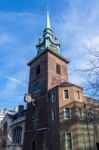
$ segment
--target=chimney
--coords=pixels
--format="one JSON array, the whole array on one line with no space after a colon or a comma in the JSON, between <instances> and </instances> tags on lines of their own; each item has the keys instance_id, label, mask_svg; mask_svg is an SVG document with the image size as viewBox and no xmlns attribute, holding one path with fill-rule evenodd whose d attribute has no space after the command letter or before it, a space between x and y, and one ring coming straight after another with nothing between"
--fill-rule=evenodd
<instances>
[{"instance_id":1,"label":"chimney","mask_svg":"<svg viewBox=\"0 0 99 150\"><path fill-rule=\"evenodd\" d=\"M22 105L18 105L15 109L16 113L17 111L18 113L23 111L24 110L24 106Z\"/></svg>"}]
</instances>

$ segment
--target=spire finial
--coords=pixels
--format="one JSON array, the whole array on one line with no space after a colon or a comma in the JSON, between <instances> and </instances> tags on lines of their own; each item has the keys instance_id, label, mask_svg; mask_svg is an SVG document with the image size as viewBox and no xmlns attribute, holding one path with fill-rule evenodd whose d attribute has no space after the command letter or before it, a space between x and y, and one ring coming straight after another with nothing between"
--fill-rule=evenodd
<instances>
[{"instance_id":1,"label":"spire finial","mask_svg":"<svg viewBox=\"0 0 99 150\"><path fill-rule=\"evenodd\" d=\"M36 44L37 51L37 55L38 55L42 52L49 49L50 51L50 49L54 51L55 53L59 53L60 52L59 48L60 50L60 44L53 34L53 32L51 28L50 21L49 12L47 7L47 9L46 13L47 11L46 16L46 26L43 32L43 38L41 39L39 39L39 41L37 45Z\"/></svg>"},{"instance_id":2,"label":"spire finial","mask_svg":"<svg viewBox=\"0 0 99 150\"><path fill-rule=\"evenodd\" d=\"M47 8L47 12L46 21L46 28L50 28L49 29L51 28L50 21L49 12Z\"/></svg>"}]
</instances>

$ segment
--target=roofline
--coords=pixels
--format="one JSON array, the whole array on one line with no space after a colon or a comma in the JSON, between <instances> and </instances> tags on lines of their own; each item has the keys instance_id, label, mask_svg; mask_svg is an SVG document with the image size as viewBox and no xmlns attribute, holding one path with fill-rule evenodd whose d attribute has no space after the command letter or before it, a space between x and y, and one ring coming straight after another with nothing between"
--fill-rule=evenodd
<instances>
[{"instance_id":1,"label":"roofline","mask_svg":"<svg viewBox=\"0 0 99 150\"><path fill-rule=\"evenodd\" d=\"M49 52L53 54L61 59L67 63L70 63L69 59L68 59L61 55L54 52L54 49L52 50L53 49L48 47L43 50L45 51L43 51L38 55L36 56L26 64L29 66L35 61L37 60L35 59L37 59L42 55L47 52Z\"/></svg>"},{"instance_id":2,"label":"roofline","mask_svg":"<svg viewBox=\"0 0 99 150\"><path fill-rule=\"evenodd\" d=\"M72 86L74 86L80 88L82 90L84 89L80 86L72 83L66 82L62 82L64 83L59 84L58 87L65 86L67 86L65 84Z\"/></svg>"},{"instance_id":3,"label":"roofline","mask_svg":"<svg viewBox=\"0 0 99 150\"><path fill-rule=\"evenodd\" d=\"M6 117L7 116L11 117L14 116L8 113L6 113L1 122L2 125L2 123Z\"/></svg>"},{"instance_id":4,"label":"roofline","mask_svg":"<svg viewBox=\"0 0 99 150\"><path fill-rule=\"evenodd\" d=\"M50 89L49 90L49 91L53 91L53 89L66 86L74 86L80 88L83 92L83 88L77 85L67 82L65 83L68 85L61 85L65 82L62 83L55 86Z\"/></svg>"}]
</instances>

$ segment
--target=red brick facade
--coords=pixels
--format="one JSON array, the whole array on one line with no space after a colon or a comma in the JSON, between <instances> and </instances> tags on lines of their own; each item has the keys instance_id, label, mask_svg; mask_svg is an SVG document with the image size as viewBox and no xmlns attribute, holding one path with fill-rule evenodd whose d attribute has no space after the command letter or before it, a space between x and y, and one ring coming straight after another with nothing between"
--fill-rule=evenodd
<instances>
[{"instance_id":1,"label":"red brick facade","mask_svg":"<svg viewBox=\"0 0 99 150\"><path fill-rule=\"evenodd\" d=\"M29 89L28 92L31 93L32 97L36 99L36 104L34 108L32 104L27 104L27 116L25 128L24 146L23 150L67 150L71 148L71 150L91 150L95 150L96 143L99 143L99 135L96 133L99 133L99 124L93 124L92 119L87 116L87 111L93 111L90 113L94 114L93 110L89 109L90 105L88 104L86 99L83 95L83 90L82 88L78 86L68 82L68 75L67 66L69 62L69 61L60 55L56 53L49 49L47 49L28 63L30 67ZM71 135L70 139L68 140L66 136L69 135L67 134ZM37 73L37 66L40 65L38 71ZM66 117L64 111L67 111ZM52 94L53 96L56 99L52 99ZM63 94L67 91L67 95ZM96 136L96 140L94 140L95 135ZM58 64L58 68L56 67ZM71 143L68 142L71 141ZM95 129L96 131L93 130Z\"/></svg>"},{"instance_id":2,"label":"red brick facade","mask_svg":"<svg viewBox=\"0 0 99 150\"><path fill-rule=\"evenodd\" d=\"M23 150L96 150L96 144L99 143L99 135L96 133L99 133L99 117L98 120L98 125L96 120L92 122L95 109L88 109L92 104L89 105L88 102L83 95L83 89L78 86L68 82L68 71L67 66L69 62L68 59L64 58L60 53L60 44L58 40L54 35L50 25L50 20L49 13L47 10L46 27L43 33L43 37L39 39L37 46L36 44L37 52L37 56L31 60L28 64L30 68L29 86L28 91L32 96L32 98L36 99L36 103L35 107L31 104L27 104L27 113L25 129L24 146ZM90 110L91 117L88 116ZM96 114L99 109L96 109Z\"/></svg>"},{"instance_id":3,"label":"red brick facade","mask_svg":"<svg viewBox=\"0 0 99 150\"><path fill-rule=\"evenodd\" d=\"M29 64L30 66L30 70L29 87L29 91L27 92L31 93L32 97L36 99L36 108L38 112L38 117L37 119L33 121L32 116L34 109L32 105L30 104L28 104L27 115L26 125L26 129L24 141L24 150L32 150L33 145L36 145L33 147L36 147L36 150L53 150L57 149L58 150L60 146L60 140L59 121L59 111L58 90L57 91L58 87L56 86L66 81L68 81L67 67L68 61L64 58L56 54L49 50L46 50L46 51L37 58L36 58ZM56 92L56 97L57 101L53 104L51 104L51 94L54 89ZM37 82L41 83L40 84L40 91L36 92L35 93L34 87ZM55 109L56 113L56 116L55 121L52 121L52 109ZM40 72L37 76L36 73L36 68L39 63L40 65ZM56 71L56 67L57 63L60 67L60 74L57 74ZM35 144L32 143L35 142Z\"/></svg>"}]
</instances>

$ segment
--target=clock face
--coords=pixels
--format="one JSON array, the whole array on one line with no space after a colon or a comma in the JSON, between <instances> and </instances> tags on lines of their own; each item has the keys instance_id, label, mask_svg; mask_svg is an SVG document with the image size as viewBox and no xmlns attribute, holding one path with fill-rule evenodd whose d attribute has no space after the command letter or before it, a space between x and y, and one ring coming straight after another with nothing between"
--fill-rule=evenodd
<instances>
[{"instance_id":1,"label":"clock face","mask_svg":"<svg viewBox=\"0 0 99 150\"><path fill-rule=\"evenodd\" d=\"M24 99L25 102L27 103L31 103L32 101L31 95L29 94L25 94Z\"/></svg>"}]
</instances>

